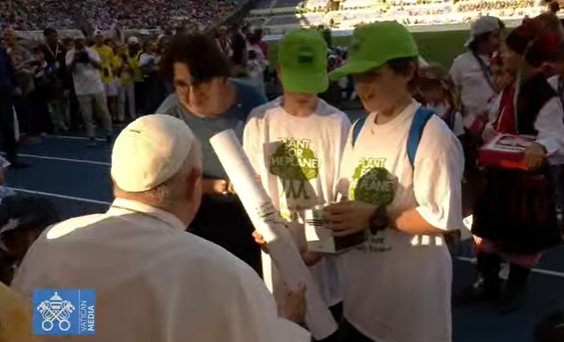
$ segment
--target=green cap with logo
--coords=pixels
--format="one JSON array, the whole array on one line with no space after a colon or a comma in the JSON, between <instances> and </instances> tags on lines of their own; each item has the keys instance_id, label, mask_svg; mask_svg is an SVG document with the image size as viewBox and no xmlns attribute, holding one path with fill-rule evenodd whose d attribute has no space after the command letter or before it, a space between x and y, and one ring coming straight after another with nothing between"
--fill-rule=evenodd
<instances>
[{"instance_id":1,"label":"green cap with logo","mask_svg":"<svg viewBox=\"0 0 564 342\"><path fill-rule=\"evenodd\" d=\"M330 73L331 80L338 80L348 75L363 73L381 66L393 59L419 56L418 48L411 34L406 27L395 21L382 21L360 26L355 29L351 38L348 55L348 59L346 64Z\"/></svg>"},{"instance_id":2,"label":"green cap with logo","mask_svg":"<svg viewBox=\"0 0 564 342\"><path fill-rule=\"evenodd\" d=\"M285 91L300 93L316 94L325 92L328 88L329 82L327 70L327 45L322 35L318 31L311 29L296 29L285 34L279 46L278 60L281 82Z\"/></svg>"}]
</instances>

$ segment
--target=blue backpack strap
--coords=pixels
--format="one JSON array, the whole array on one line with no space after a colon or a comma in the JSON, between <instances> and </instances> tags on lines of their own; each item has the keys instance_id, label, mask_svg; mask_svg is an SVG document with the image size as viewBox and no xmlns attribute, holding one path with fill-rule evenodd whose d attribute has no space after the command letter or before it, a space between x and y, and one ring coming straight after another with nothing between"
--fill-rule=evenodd
<instances>
[{"instance_id":1,"label":"blue backpack strap","mask_svg":"<svg viewBox=\"0 0 564 342\"><path fill-rule=\"evenodd\" d=\"M427 108L419 107L415 113L410 129L407 141L407 153L409 161L412 167L414 167L415 157L422 134L425 126L428 121L435 113Z\"/></svg>"},{"instance_id":2,"label":"blue backpack strap","mask_svg":"<svg viewBox=\"0 0 564 342\"><path fill-rule=\"evenodd\" d=\"M359 135L366 120L366 117L364 117L359 119L353 124L352 141L352 147L354 147Z\"/></svg>"}]
</instances>

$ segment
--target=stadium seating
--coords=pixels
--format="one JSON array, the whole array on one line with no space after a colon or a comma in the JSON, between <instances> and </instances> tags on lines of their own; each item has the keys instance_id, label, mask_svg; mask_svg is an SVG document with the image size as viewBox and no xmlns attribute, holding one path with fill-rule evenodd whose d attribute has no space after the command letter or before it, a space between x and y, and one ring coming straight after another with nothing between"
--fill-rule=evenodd
<instances>
[{"instance_id":1,"label":"stadium seating","mask_svg":"<svg viewBox=\"0 0 564 342\"><path fill-rule=\"evenodd\" d=\"M260 22L267 33L280 34L286 31L299 26L310 26L314 27L322 24L337 30L352 30L357 24L379 20L396 20L406 25L439 25L463 23L467 23L483 15L494 15L504 19L509 19L526 16L533 16L539 14L543 9L542 4L534 0L465 0L461 1L451 0L345 0L341 1L339 9L335 11L328 4L328 0L308 0L304 1L292 0L273 0L273 7L266 8L262 6L250 12L249 20L255 23Z\"/></svg>"},{"instance_id":2,"label":"stadium seating","mask_svg":"<svg viewBox=\"0 0 564 342\"><path fill-rule=\"evenodd\" d=\"M263 27L267 33L280 33L296 27L326 25L338 30L350 30L360 23L378 20L397 20L407 25L430 25L468 22L481 15L489 14L505 18L511 18L538 14L543 8L534 0L342 0L337 11L327 4L330 0L257 0L254 8L248 16L248 22L255 27ZM201 28L213 26L231 13L235 5L231 0L54 0L0 0L0 25L9 25L18 30L41 30L47 27L62 29L82 28L86 23L95 29L108 30L117 20L123 29L150 29L189 25L195 28Z\"/></svg>"}]
</instances>

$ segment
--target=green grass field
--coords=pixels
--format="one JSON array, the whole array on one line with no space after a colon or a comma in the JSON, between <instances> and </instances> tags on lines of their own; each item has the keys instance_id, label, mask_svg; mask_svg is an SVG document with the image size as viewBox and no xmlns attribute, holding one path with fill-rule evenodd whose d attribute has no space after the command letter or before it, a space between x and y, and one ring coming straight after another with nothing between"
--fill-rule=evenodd
<instances>
[{"instance_id":1,"label":"green grass field","mask_svg":"<svg viewBox=\"0 0 564 342\"><path fill-rule=\"evenodd\" d=\"M423 57L429 62L438 63L449 68L452 62L455 57L464 51L464 42L467 40L469 33L466 29L459 31L422 32L413 33L414 36L419 46L420 51ZM269 53L271 66L275 64L278 48L278 43L274 41L269 42ZM333 44L337 46L347 46L351 37L333 37Z\"/></svg>"}]
</instances>

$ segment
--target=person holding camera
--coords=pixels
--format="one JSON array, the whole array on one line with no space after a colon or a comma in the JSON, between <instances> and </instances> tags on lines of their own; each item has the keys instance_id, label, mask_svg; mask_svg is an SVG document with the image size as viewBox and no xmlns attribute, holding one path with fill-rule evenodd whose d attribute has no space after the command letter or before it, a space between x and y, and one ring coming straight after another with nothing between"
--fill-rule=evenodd
<instances>
[{"instance_id":1,"label":"person holding camera","mask_svg":"<svg viewBox=\"0 0 564 342\"><path fill-rule=\"evenodd\" d=\"M99 71L102 67L102 63L98 54L92 49L85 45L85 37L81 34L74 39L74 47L67 52L66 61L68 68L72 75L75 88L75 92L79 103L80 109L90 142L90 146L94 146L96 143L93 119L93 111L97 114L100 122L105 132L107 142L111 142L112 123L108 109L104 85L101 78Z\"/></svg>"}]
</instances>

